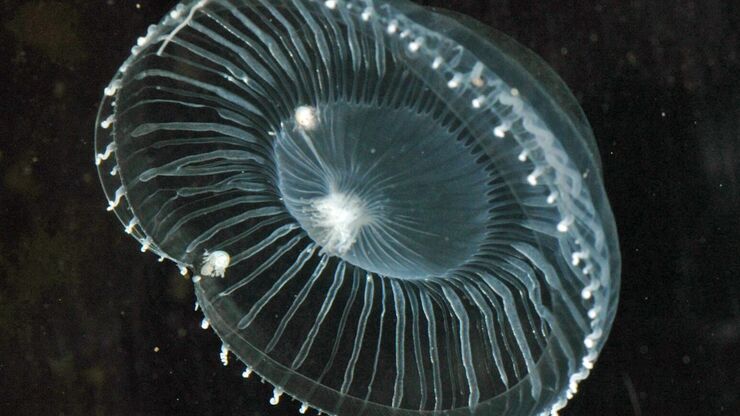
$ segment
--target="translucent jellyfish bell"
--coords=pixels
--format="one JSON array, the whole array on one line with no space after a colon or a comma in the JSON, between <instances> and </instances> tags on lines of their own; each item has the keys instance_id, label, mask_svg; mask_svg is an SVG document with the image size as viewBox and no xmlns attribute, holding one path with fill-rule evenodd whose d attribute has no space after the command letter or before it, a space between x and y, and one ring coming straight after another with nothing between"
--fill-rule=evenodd
<instances>
[{"instance_id":1,"label":"translucent jellyfish bell","mask_svg":"<svg viewBox=\"0 0 740 416\"><path fill-rule=\"evenodd\" d=\"M299 401L301 413L311 408L338 415L531 415L552 413L563 407L589 373L605 341L615 314L619 287L620 259L613 217L603 188L600 160L588 123L568 89L539 58L503 35L463 17L431 11L401 0L201 0L180 4L141 38L106 90L96 130L96 161L110 208L142 246L192 272L205 327L210 325L223 341L222 361L234 353L247 367L275 385L274 405L285 392Z\"/></svg>"}]
</instances>

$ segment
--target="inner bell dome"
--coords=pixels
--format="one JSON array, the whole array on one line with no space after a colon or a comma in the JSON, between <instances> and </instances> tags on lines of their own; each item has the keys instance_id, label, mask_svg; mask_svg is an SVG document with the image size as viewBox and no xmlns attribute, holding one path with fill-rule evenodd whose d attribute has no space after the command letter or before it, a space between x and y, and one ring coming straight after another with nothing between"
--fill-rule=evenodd
<instances>
[{"instance_id":1,"label":"inner bell dome","mask_svg":"<svg viewBox=\"0 0 740 416\"><path fill-rule=\"evenodd\" d=\"M311 238L326 251L372 273L406 279L418 279L444 275L474 255L485 236L485 224L489 216L486 198L487 171L477 161L468 132L448 118L441 119L433 114L406 107L396 108L365 104L340 102L313 106L299 106L277 134L275 149L279 186L285 205Z\"/></svg>"}]
</instances>

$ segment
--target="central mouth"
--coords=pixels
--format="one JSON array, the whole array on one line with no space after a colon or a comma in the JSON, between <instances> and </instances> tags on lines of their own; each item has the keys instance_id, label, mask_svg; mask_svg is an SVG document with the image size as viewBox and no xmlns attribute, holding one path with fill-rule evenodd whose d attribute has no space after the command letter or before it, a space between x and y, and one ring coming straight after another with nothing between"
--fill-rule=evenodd
<instances>
[{"instance_id":1,"label":"central mouth","mask_svg":"<svg viewBox=\"0 0 740 416\"><path fill-rule=\"evenodd\" d=\"M306 225L308 234L330 255L344 256L355 242L363 226L372 224L373 217L362 200L355 195L344 193L332 187L326 196L314 199L308 205L305 213L310 220Z\"/></svg>"},{"instance_id":2,"label":"central mouth","mask_svg":"<svg viewBox=\"0 0 740 416\"><path fill-rule=\"evenodd\" d=\"M420 279L444 275L463 264L476 253L485 236L485 224L490 215L486 194L489 173L476 161L482 156L475 155L465 129L449 127L433 115L408 108L385 108L361 104L340 102L312 107L297 107L292 118L284 122L277 136L275 148L280 191L287 209L324 253L340 258L371 273L406 279Z\"/></svg>"}]
</instances>

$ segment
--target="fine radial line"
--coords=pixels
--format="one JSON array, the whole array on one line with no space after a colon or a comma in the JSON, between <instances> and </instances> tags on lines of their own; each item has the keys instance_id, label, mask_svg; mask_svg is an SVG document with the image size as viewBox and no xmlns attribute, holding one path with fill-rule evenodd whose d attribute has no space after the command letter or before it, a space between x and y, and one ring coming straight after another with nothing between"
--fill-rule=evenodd
<instances>
[{"instance_id":1,"label":"fine radial line","mask_svg":"<svg viewBox=\"0 0 740 416\"><path fill-rule=\"evenodd\" d=\"M349 298L345 304L339 323L336 327L336 332L333 337L334 341L329 358L326 362L323 371L316 380L321 384L325 376L335 363L335 359L342 343L350 310L351 310L359 290L359 268L353 268L352 277L352 284Z\"/></svg>"},{"instance_id":2,"label":"fine radial line","mask_svg":"<svg viewBox=\"0 0 740 416\"><path fill-rule=\"evenodd\" d=\"M420 296L422 308L427 321L428 334L429 340L429 354L432 366L432 375L434 387L435 404L434 408L437 412L441 409L443 397L442 392L442 386L439 351L437 344L437 333L435 312L429 295L426 288L420 288Z\"/></svg>"},{"instance_id":3,"label":"fine radial line","mask_svg":"<svg viewBox=\"0 0 740 416\"><path fill-rule=\"evenodd\" d=\"M503 307L518 346L523 358L529 375L531 380L531 390L533 398L539 398L542 391L542 382L524 332L522 326L520 317L513 300L513 296L511 292L505 285L492 275L486 273L484 274L479 274L480 278L503 300Z\"/></svg>"},{"instance_id":4,"label":"fine radial line","mask_svg":"<svg viewBox=\"0 0 740 416\"><path fill-rule=\"evenodd\" d=\"M340 260L335 271L333 283L329 289L320 309L317 315L314 323L306 337L299 351L291 365L291 368L296 369L302 365L306 358L325 318L336 299L337 294L344 281L344 276L346 267L345 262Z\"/></svg>"},{"instance_id":5,"label":"fine radial line","mask_svg":"<svg viewBox=\"0 0 740 416\"><path fill-rule=\"evenodd\" d=\"M420 324L421 318L419 311L419 303L416 292L408 289L412 318L412 334L414 346L414 354L420 382L420 390L419 409L422 410L425 408L427 399L427 382L423 359L421 343Z\"/></svg>"},{"instance_id":6,"label":"fine radial line","mask_svg":"<svg viewBox=\"0 0 740 416\"><path fill-rule=\"evenodd\" d=\"M299 235L294 237L278 249L258 267L255 269L248 275L226 289L219 294L220 297L230 296L231 294L248 284L254 279L263 273L273 265L284 255L299 243L303 236Z\"/></svg>"},{"instance_id":7,"label":"fine radial line","mask_svg":"<svg viewBox=\"0 0 740 416\"><path fill-rule=\"evenodd\" d=\"M294 300L291 306L282 319L265 351L268 353L273 350L284 332L287 326L292 319L299 308L299 307L303 305L308 295L329 261L329 257L325 255L322 255L318 265L315 268L307 283L303 287Z\"/></svg>"},{"instance_id":8,"label":"fine radial line","mask_svg":"<svg viewBox=\"0 0 740 416\"><path fill-rule=\"evenodd\" d=\"M363 303L363 308L359 320L351 357L346 369L342 386L340 390L344 395L348 392L354 376L355 368L363 343L368 319L373 306L374 292L374 279L368 274L366 278L366 282Z\"/></svg>"},{"instance_id":9,"label":"fine radial line","mask_svg":"<svg viewBox=\"0 0 740 416\"><path fill-rule=\"evenodd\" d=\"M465 308L457 294L450 288L443 286L442 289L444 294L459 322L460 328L460 333L461 357L467 380L469 392L468 407L473 408L477 406L480 396L472 355L470 340L470 330L469 317Z\"/></svg>"},{"instance_id":10,"label":"fine radial line","mask_svg":"<svg viewBox=\"0 0 740 416\"><path fill-rule=\"evenodd\" d=\"M396 354L396 376L394 386L394 392L392 402L393 407L399 407L402 401L403 397L405 373L405 328L406 324L405 301L405 295L398 280L392 278L391 285L393 293L396 316L396 342L395 346Z\"/></svg>"},{"instance_id":11,"label":"fine radial line","mask_svg":"<svg viewBox=\"0 0 740 416\"><path fill-rule=\"evenodd\" d=\"M250 310L239 322L237 326L240 330L248 327L266 304L270 302L297 273L303 268L313 255L317 247L312 242L308 247L304 248L301 253L295 261L265 294L263 294Z\"/></svg>"},{"instance_id":12,"label":"fine radial line","mask_svg":"<svg viewBox=\"0 0 740 416\"><path fill-rule=\"evenodd\" d=\"M373 363L373 369L370 380L368 383L367 393L365 397L365 401L369 401L372 393L372 388L377 372L383 336L384 320L386 312L386 289L384 281L386 280L381 277L379 280L381 287L381 311L379 319L379 325L378 336Z\"/></svg>"},{"instance_id":13,"label":"fine radial line","mask_svg":"<svg viewBox=\"0 0 740 416\"><path fill-rule=\"evenodd\" d=\"M468 285L466 290L470 297L482 313L484 317L485 326L487 338L490 344L495 364L502 382L507 389L509 386L508 377L504 365L499 345L495 335L495 326L493 320L493 312L486 302L482 294L474 287Z\"/></svg>"}]
</instances>

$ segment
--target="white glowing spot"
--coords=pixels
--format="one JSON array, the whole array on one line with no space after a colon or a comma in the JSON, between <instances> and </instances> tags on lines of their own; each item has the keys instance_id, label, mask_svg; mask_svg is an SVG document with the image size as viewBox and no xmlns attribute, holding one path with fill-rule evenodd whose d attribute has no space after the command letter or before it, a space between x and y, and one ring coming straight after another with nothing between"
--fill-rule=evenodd
<instances>
[{"instance_id":1,"label":"white glowing spot","mask_svg":"<svg viewBox=\"0 0 740 416\"><path fill-rule=\"evenodd\" d=\"M119 169L118 165L116 165L111 169L110 173L109 171L110 176L116 176L118 173Z\"/></svg>"},{"instance_id":2,"label":"white glowing spot","mask_svg":"<svg viewBox=\"0 0 740 416\"><path fill-rule=\"evenodd\" d=\"M500 138L504 138L509 127L503 124L496 127L495 127L493 131L495 136Z\"/></svg>"},{"instance_id":3,"label":"white glowing spot","mask_svg":"<svg viewBox=\"0 0 740 416\"><path fill-rule=\"evenodd\" d=\"M585 252L576 252L572 253L572 265L574 266L578 266L582 260L587 259L588 257L588 252L584 251Z\"/></svg>"},{"instance_id":4,"label":"white glowing spot","mask_svg":"<svg viewBox=\"0 0 740 416\"><path fill-rule=\"evenodd\" d=\"M252 369L250 367L246 367L243 373L242 372L242 377L246 379L250 377L252 373Z\"/></svg>"},{"instance_id":5,"label":"white glowing spot","mask_svg":"<svg viewBox=\"0 0 740 416\"><path fill-rule=\"evenodd\" d=\"M108 129L114 121L115 119L114 115L110 114L103 122L102 120L101 124L100 124L103 129Z\"/></svg>"},{"instance_id":6,"label":"white glowing spot","mask_svg":"<svg viewBox=\"0 0 740 416\"><path fill-rule=\"evenodd\" d=\"M119 79L115 79L105 88L104 93L107 96L113 96L121 86L121 80Z\"/></svg>"},{"instance_id":7,"label":"white glowing spot","mask_svg":"<svg viewBox=\"0 0 740 416\"><path fill-rule=\"evenodd\" d=\"M231 259L229 253L219 250L211 253L207 251L204 254L204 262L200 270L200 274L205 277L224 277L226 269L228 268Z\"/></svg>"},{"instance_id":8,"label":"white glowing spot","mask_svg":"<svg viewBox=\"0 0 740 416\"><path fill-rule=\"evenodd\" d=\"M445 60L441 57L436 57L433 62L432 64L432 68L435 69L439 69L443 63L444 61Z\"/></svg>"},{"instance_id":9,"label":"white glowing spot","mask_svg":"<svg viewBox=\"0 0 740 416\"><path fill-rule=\"evenodd\" d=\"M513 88L510 90L510 94L514 97L520 96L519 95L520 93L518 89L517 88Z\"/></svg>"},{"instance_id":10,"label":"white glowing spot","mask_svg":"<svg viewBox=\"0 0 740 416\"><path fill-rule=\"evenodd\" d=\"M356 196L333 190L326 196L312 201L310 211L314 237L317 243L321 245L324 251L330 254L342 255L352 247L362 227L373 221L364 206L363 202Z\"/></svg>"},{"instance_id":11,"label":"white glowing spot","mask_svg":"<svg viewBox=\"0 0 740 416\"><path fill-rule=\"evenodd\" d=\"M588 264L584 267L583 272L583 273L587 275L592 273L594 269L594 267L592 264Z\"/></svg>"},{"instance_id":12,"label":"white glowing spot","mask_svg":"<svg viewBox=\"0 0 740 416\"><path fill-rule=\"evenodd\" d=\"M471 72L470 76L472 84L477 87L482 87L485 85L484 81L482 77L483 71L485 67L481 62L477 62L474 66Z\"/></svg>"},{"instance_id":13,"label":"white glowing spot","mask_svg":"<svg viewBox=\"0 0 740 416\"><path fill-rule=\"evenodd\" d=\"M554 191L548 195L547 199L547 203L550 204L554 204L556 201L558 197L558 192L556 191Z\"/></svg>"},{"instance_id":14,"label":"white glowing spot","mask_svg":"<svg viewBox=\"0 0 740 416\"><path fill-rule=\"evenodd\" d=\"M519 161L524 162L526 161L529 155L529 151L526 149L519 154L518 159Z\"/></svg>"},{"instance_id":15,"label":"white glowing spot","mask_svg":"<svg viewBox=\"0 0 740 416\"><path fill-rule=\"evenodd\" d=\"M125 189L124 191L123 187L119 187L117 190L113 201L109 201L109 207L106 209L109 211L113 211L118 205L125 194Z\"/></svg>"},{"instance_id":16,"label":"white glowing spot","mask_svg":"<svg viewBox=\"0 0 740 416\"><path fill-rule=\"evenodd\" d=\"M587 371L592 369L595 363L598 358L598 352L594 350L591 350L584 358L583 356L582 362L583 366L587 369Z\"/></svg>"},{"instance_id":17,"label":"white glowing spot","mask_svg":"<svg viewBox=\"0 0 740 416\"><path fill-rule=\"evenodd\" d=\"M557 226L557 230L562 233L563 233L567 232L569 228L573 223L575 220L573 216L569 215L559 222Z\"/></svg>"},{"instance_id":18,"label":"white glowing spot","mask_svg":"<svg viewBox=\"0 0 740 416\"><path fill-rule=\"evenodd\" d=\"M306 403L302 403L301 407L299 408L299 412L300 414L304 414L306 413L308 409L308 405Z\"/></svg>"},{"instance_id":19,"label":"white glowing spot","mask_svg":"<svg viewBox=\"0 0 740 416\"><path fill-rule=\"evenodd\" d=\"M336 8L337 4L337 1L335 0L326 0L324 4L327 8L332 9L332 10Z\"/></svg>"},{"instance_id":20,"label":"white glowing spot","mask_svg":"<svg viewBox=\"0 0 740 416\"><path fill-rule=\"evenodd\" d=\"M226 366L228 365L228 360L229 350L228 348L225 344L221 346L220 359L223 365Z\"/></svg>"},{"instance_id":21,"label":"white glowing spot","mask_svg":"<svg viewBox=\"0 0 740 416\"><path fill-rule=\"evenodd\" d=\"M193 18L195 13L202 8L207 4L209 0L200 0L196 5L191 8L187 16L165 39L160 47L156 53L157 56L161 56L164 50L167 46L175 37L182 29L189 25ZM177 8L171 13L173 19L179 19L183 11ZM181 4L177 6L181 6Z\"/></svg>"},{"instance_id":22,"label":"white glowing spot","mask_svg":"<svg viewBox=\"0 0 740 416\"><path fill-rule=\"evenodd\" d=\"M200 307L199 303L196 301L194 304L194 311L197 311Z\"/></svg>"},{"instance_id":23,"label":"white glowing spot","mask_svg":"<svg viewBox=\"0 0 740 416\"><path fill-rule=\"evenodd\" d=\"M184 9L184 7L182 4L178 4L177 7L170 12L170 17L173 19L177 19L181 16Z\"/></svg>"},{"instance_id":24,"label":"white glowing spot","mask_svg":"<svg viewBox=\"0 0 740 416\"><path fill-rule=\"evenodd\" d=\"M373 13L373 9L369 7L368 7L361 13L361 17L363 21L369 21Z\"/></svg>"},{"instance_id":25,"label":"white glowing spot","mask_svg":"<svg viewBox=\"0 0 740 416\"><path fill-rule=\"evenodd\" d=\"M127 225L124 230L127 234L131 234L133 230L133 229L139 222L137 218L132 218Z\"/></svg>"},{"instance_id":26,"label":"white glowing spot","mask_svg":"<svg viewBox=\"0 0 740 416\"><path fill-rule=\"evenodd\" d=\"M294 120L298 127L304 130L313 130L318 124L318 112L315 107L307 106L301 106L296 109L294 115Z\"/></svg>"},{"instance_id":27,"label":"white glowing spot","mask_svg":"<svg viewBox=\"0 0 740 416\"><path fill-rule=\"evenodd\" d=\"M185 266L181 265L178 266L180 274L183 276L187 276L188 270Z\"/></svg>"},{"instance_id":28,"label":"white glowing spot","mask_svg":"<svg viewBox=\"0 0 740 416\"><path fill-rule=\"evenodd\" d=\"M584 340L584 345L588 348L593 348L595 345L595 341L592 339L588 337Z\"/></svg>"},{"instance_id":29,"label":"white glowing spot","mask_svg":"<svg viewBox=\"0 0 740 416\"><path fill-rule=\"evenodd\" d=\"M142 245L140 251L142 252L146 252L151 246L152 242L151 238L147 237L142 243Z\"/></svg>"},{"instance_id":30,"label":"white glowing spot","mask_svg":"<svg viewBox=\"0 0 740 416\"><path fill-rule=\"evenodd\" d=\"M537 167L531 174L527 176L527 180L530 185L535 187L538 183L538 178L542 176L544 173L544 169L541 167Z\"/></svg>"},{"instance_id":31,"label":"white glowing spot","mask_svg":"<svg viewBox=\"0 0 740 416\"><path fill-rule=\"evenodd\" d=\"M462 75L461 74L457 74L453 76L453 78L447 83L448 88L453 89L458 88L461 84L462 79Z\"/></svg>"},{"instance_id":32,"label":"white glowing spot","mask_svg":"<svg viewBox=\"0 0 740 416\"><path fill-rule=\"evenodd\" d=\"M578 387L578 382L576 381L571 381L571 382L569 385L569 392L573 395L575 395L577 393Z\"/></svg>"},{"instance_id":33,"label":"white glowing spot","mask_svg":"<svg viewBox=\"0 0 740 416\"><path fill-rule=\"evenodd\" d=\"M588 311L588 316L590 319L594 319L598 316L600 309L600 307L596 306Z\"/></svg>"},{"instance_id":34,"label":"white glowing spot","mask_svg":"<svg viewBox=\"0 0 740 416\"><path fill-rule=\"evenodd\" d=\"M270 405L275 405L279 404L279 402L280 398L283 393L281 389L276 387L273 391L273 396L270 400Z\"/></svg>"},{"instance_id":35,"label":"white glowing spot","mask_svg":"<svg viewBox=\"0 0 740 416\"><path fill-rule=\"evenodd\" d=\"M106 147L105 151L102 153L97 154L96 157L95 163L96 165L100 165L103 161L108 159L112 153L116 150L116 146L115 142L110 142Z\"/></svg>"},{"instance_id":36,"label":"white glowing spot","mask_svg":"<svg viewBox=\"0 0 740 416\"><path fill-rule=\"evenodd\" d=\"M593 294L593 292L599 288L600 286L599 282L595 280L593 280L590 284L583 289L581 293L581 296L584 300L588 300L592 298Z\"/></svg>"},{"instance_id":37,"label":"white glowing spot","mask_svg":"<svg viewBox=\"0 0 740 416\"><path fill-rule=\"evenodd\" d=\"M419 37L414 40L414 41L410 43L408 47L409 51L413 53L419 51L424 42L424 38L423 37Z\"/></svg>"},{"instance_id":38,"label":"white glowing spot","mask_svg":"<svg viewBox=\"0 0 740 416\"><path fill-rule=\"evenodd\" d=\"M197 283L201 281L202 277L199 275L194 275L192 279L193 283Z\"/></svg>"},{"instance_id":39,"label":"white glowing spot","mask_svg":"<svg viewBox=\"0 0 740 416\"><path fill-rule=\"evenodd\" d=\"M485 102L485 98L484 96L480 96L472 100L472 104L473 108L477 108L475 109L481 108L482 104Z\"/></svg>"},{"instance_id":40,"label":"white glowing spot","mask_svg":"<svg viewBox=\"0 0 740 416\"><path fill-rule=\"evenodd\" d=\"M398 28L398 22L397 20L393 20L388 24L387 29L387 33L389 34L393 34L397 32Z\"/></svg>"},{"instance_id":41,"label":"white glowing spot","mask_svg":"<svg viewBox=\"0 0 740 416\"><path fill-rule=\"evenodd\" d=\"M130 50L132 55L137 55L141 52L142 48L141 46L135 45Z\"/></svg>"},{"instance_id":42,"label":"white glowing spot","mask_svg":"<svg viewBox=\"0 0 740 416\"><path fill-rule=\"evenodd\" d=\"M410 30L403 30L405 31L401 32L400 37L402 39L404 39L408 37L412 34Z\"/></svg>"},{"instance_id":43,"label":"white glowing spot","mask_svg":"<svg viewBox=\"0 0 740 416\"><path fill-rule=\"evenodd\" d=\"M204 329L204 330L209 328L210 326L210 325L209 321L205 318L201 321L201 328Z\"/></svg>"}]
</instances>

